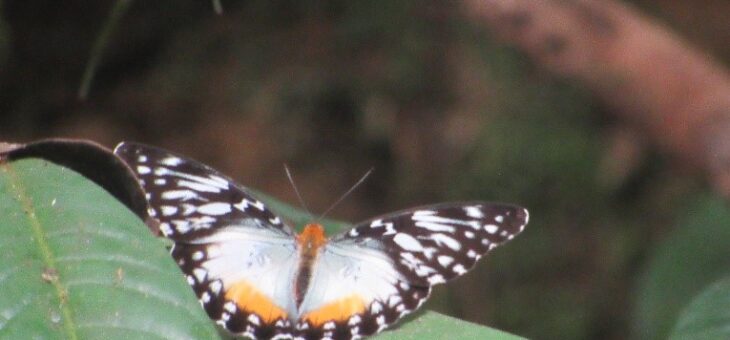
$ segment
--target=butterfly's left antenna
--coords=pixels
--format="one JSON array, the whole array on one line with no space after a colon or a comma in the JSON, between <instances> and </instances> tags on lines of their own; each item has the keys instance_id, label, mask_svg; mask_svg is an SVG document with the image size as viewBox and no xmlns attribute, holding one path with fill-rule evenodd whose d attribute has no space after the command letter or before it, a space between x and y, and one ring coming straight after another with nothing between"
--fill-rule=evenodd
<instances>
[{"instance_id":1,"label":"butterfly's left antenna","mask_svg":"<svg viewBox=\"0 0 730 340\"><path fill-rule=\"evenodd\" d=\"M370 168L353 186L342 195L323 213L319 216L318 221L322 219L335 207L355 189L369 176L374 169L375 168Z\"/></svg>"},{"instance_id":2,"label":"butterfly's left antenna","mask_svg":"<svg viewBox=\"0 0 730 340\"><path fill-rule=\"evenodd\" d=\"M310 220L313 221L313 216L308 208L299 191L294 181L290 171L287 165L285 163L284 165L285 171L288 178L299 200L301 205L305 210L309 216Z\"/></svg>"}]
</instances>

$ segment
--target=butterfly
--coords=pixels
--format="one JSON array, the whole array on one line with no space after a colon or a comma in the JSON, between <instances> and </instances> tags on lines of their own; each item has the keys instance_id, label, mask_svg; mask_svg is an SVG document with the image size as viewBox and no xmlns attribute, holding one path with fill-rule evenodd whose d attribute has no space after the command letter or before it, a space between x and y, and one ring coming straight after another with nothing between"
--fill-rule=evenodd
<instances>
[{"instance_id":1,"label":"butterfly","mask_svg":"<svg viewBox=\"0 0 730 340\"><path fill-rule=\"evenodd\" d=\"M432 287L466 274L484 254L518 235L528 222L528 210L515 205L481 202L444 203L404 210L373 218L337 235L327 237L322 226L315 223L307 224L301 233L297 233L242 186L208 166L162 149L124 141L113 150L135 173L146 195L149 216L158 221L160 233L173 241L171 253L210 318L232 333L256 339L355 339L378 333L421 306L431 293Z\"/></svg>"}]
</instances>

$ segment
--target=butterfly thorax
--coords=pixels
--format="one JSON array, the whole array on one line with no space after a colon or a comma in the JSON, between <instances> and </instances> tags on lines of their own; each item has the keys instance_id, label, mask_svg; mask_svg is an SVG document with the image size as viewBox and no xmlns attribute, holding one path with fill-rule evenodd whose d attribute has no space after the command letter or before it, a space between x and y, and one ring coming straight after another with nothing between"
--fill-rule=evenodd
<instances>
[{"instance_id":1,"label":"butterfly thorax","mask_svg":"<svg viewBox=\"0 0 730 340\"><path fill-rule=\"evenodd\" d=\"M303 256L316 256L317 250L327 242L327 237L326 239L324 229L321 224L311 223L306 225L304 229L297 237L297 242L300 247L300 251Z\"/></svg>"},{"instance_id":2,"label":"butterfly thorax","mask_svg":"<svg viewBox=\"0 0 730 340\"><path fill-rule=\"evenodd\" d=\"M320 224L310 223L304 229L296 238L300 254L300 261L296 276L296 283L294 287L297 308L300 306L310 282L313 266L316 261L320 248L326 244L327 240L323 228Z\"/></svg>"}]
</instances>

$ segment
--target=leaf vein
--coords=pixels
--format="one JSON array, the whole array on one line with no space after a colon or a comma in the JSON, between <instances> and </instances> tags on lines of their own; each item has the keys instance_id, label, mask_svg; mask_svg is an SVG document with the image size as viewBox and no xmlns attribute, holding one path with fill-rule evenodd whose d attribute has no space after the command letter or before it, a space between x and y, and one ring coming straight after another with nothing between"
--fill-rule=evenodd
<instances>
[{"instance_id":1,"label":"leaf vein","mask_svg":"<svg viewBox=\"0 0 730 340\"><path fill-rule=\"evenodd\" d=\"M11 190L15 191L15 195L18 199L22 206L30 223L33 235L40 252L46 268L43 270L57 270L55 259L43 227L38 219L33 202L23 188L24 184L10 166L2 166L2 169L8 174L9 180L12 184L10 186ZM63 315L64 327L68 338L74 340L78 340L78 335L75 330L74 322L70 308L68 306L68 295L60 280L54 280L51 282L54 287L59 303L59 307Z\"/></svg>"},{"instance_id":2,"label":"leaf vein","mask_svg":"<svg viewBox=\"0 0 730 340\"><path fill-rule=\"evenodd\" d=\"M78 262L95 261L117 263L134 266L156 272L161 273L167 273L164 269L159 268L141 260L122 255L117 254L108 256L100 255L91 256L85 255L75 255L61 256L57 258L57 262Z\"/></svg>"},{"instance_id":3,"label":"leaf vein","mask_svg":"<svg viewBox=\"0 0 730 340\"><path fill-rule=\"evenodd\" d=\"M102 286L108 288L115 288L139 294L147 298L153 298L171 306L175 308L186 307L186 305L181 304L175 296L160 294L160 290L155 287L145 283L136 282L132 285L129 279L118 283L114 283L110 281L84 279L82 280L69 280L67 283L67 287L89 285ZM187 313L194 317L197 311L194 311L189 308L185 308Z\"/></svg>"}]
</instances>

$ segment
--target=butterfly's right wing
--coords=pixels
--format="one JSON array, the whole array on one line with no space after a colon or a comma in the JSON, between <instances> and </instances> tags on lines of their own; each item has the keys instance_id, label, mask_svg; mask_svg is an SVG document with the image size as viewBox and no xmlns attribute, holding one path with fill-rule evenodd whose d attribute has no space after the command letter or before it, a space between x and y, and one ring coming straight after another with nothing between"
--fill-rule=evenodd
<instances>
[{"instance_id":1,"label":"butterfly's right wing","mask_svg":"<svg viewBox=\"0 0 730 340\"><path fill-rule=\"evenodd\" d=\"M250 195L246 189L207 166L161 149L135 143L123 142L115 150L115 154L122 158L135 172L146 194L150 216L158 220L162 234L175 242L171 252L210 317L232 332L255 338L288 337L293 329L288 318L296 313L292 285L297 267L298 255L293 232L261 202Z\"/></svg>"},{"instance_id":2,"label":"butterfly's right wing","mask_svg":"<svg viewBox=\"0 0 730 340\"><path fill-rule=\"evenodd\" d=\"M320 256L319 261L313 269L311 283L300 308L301 318L296 331L305 339L316 339L323 336L338 339L350 339L377 333L419 307L429 296L432 286L462 275L472 268L479 258L495 247L511 239L523 230L528 220L527 210L514 205L482 202L463 202L442 204L410 209L386 215L358 224L355 228L332 238Z\"/></svg>"},{"instance_id":3,"label":"butterfly's right wing","mask_svg":"<svg viewBox=\"0 0 730 340\"><path fill-rule=\"evenodd\" d=\"M443 283L464 274L473 267L481 257L496 247L510 240L523 231L529 219L528 211L524 208L510 204L483 202L458 202L419 207L389 214L361 223L354 228L333 238L333 242L353 243L361 247L372 247L380 249L387 254L397 268L411 283L421 285L433 285Z\"/></svg>"}]
</instances>

